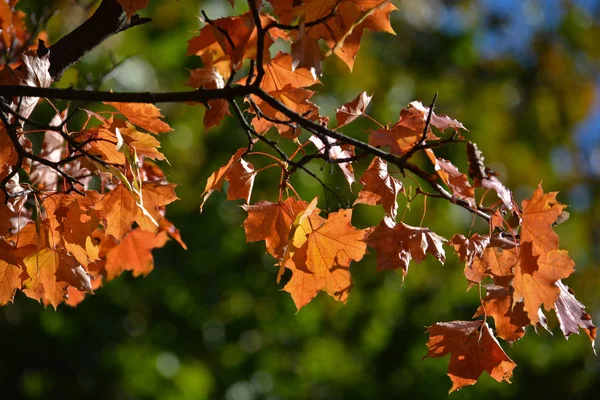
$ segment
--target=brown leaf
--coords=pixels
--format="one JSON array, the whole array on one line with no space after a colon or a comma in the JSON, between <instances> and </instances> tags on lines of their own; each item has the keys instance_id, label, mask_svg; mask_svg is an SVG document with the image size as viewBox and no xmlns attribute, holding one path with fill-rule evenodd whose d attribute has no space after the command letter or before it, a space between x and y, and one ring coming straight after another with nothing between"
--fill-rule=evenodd
<instances>
[{"instance_id":1,"label":"brown leaf","mask_svg":"<svg viewBox=\"0 0 600 400\"><path fill-rule=\"evenodd\" d=\"M32 170L29 176L32 184L39 189L46 190L57 190L57 185L59 178L58 173L50 167L33 161ZM39 156L47 160L55 163L61 160L64 147L64 139L57 131L49 130L44 133L44 138L42 142L42 149ZM58 126L62 123L64 115L66 117L67 110L62 114L56 114L50 122L49 126Z\"/></svg>"},{"instance_id":2,"label":"brown leaf","mask_svg":"<svg viewBox=\"0 0 600 400\"><path fill-rule=\"evenodd\" d=\"M221 99L215 100L208 100L208 107L205 113L203 120L204 127L206 132L213 127L217 126L218 127L222 121L225 115L231 115L229 111L229 104L227 100Z\"/></svg>"},{"instance_id":3,"label":"brown leaf","mask_svg":"<svg viewBox=\"0 0 600 400\"><path fill-rule=\"evenodd\" d=\"M305 34L305 24L301 23L298 34L291 47L292 63L292 69L295 70L298 68L307 68L315 78L322 75L321 58L322 59L320 48L317 40L315 40Z\"/></svg>"},{"instance_id":4,"label":"brown leaf","mask_svg":"<svg viewBox=\"0 0 600 400\"><path fill-rule=\"evenodd\" d=\"M576 299L573 290L558 280L557 284L560 290L560 294L555 305L555 309L560 325L561 330L567 339L572 333L579 334L579 328L584 329L590 340L595 354L595 341L597 332L597 328L592 322L590 314L585 312L585 306Z\"/></svg>"},{"instance_id":5,"label":"brown leaf","mask_svg":"<svg viewBox=\"0 0 600 400\"><path fill-rule=\"evenodd\" d=\"M433 150L429 149L425 149L426 153L433 164L436 171L442 180L452 191L454 197L464 200L473 208L476 208L475 193L474 187L472 187L466 175L460 172L457 167L453 165L450 161L435 156Z\"/></svg>"},{"instance_id":6,"label":"brown leaf","mask_svg":"<svg viewBox=\"0 0 600 400\"><path fill-rule=\"evenodd\" d=\"M437 323L427 328L429 332L428 351L427 357L436 358L451 354L448 375L453 383L450 393L465 386L475 384L484 370L499 383L504 380L510 383L512 372L516 365L505 353L492 333L487 324L482 321L455 321L444 323Z\"/></svg>"},{"instance_id":7,"label":"brown leaf","mask_svg":"<svg viewBox=\"0 0 600 400\"><path fill-rule=\"evenodd\" d=\"M512 211L518 210L518 206L514 202L512 196L512 192L501 183L494 172L485 166L484 162L484 158L481 152L475 143L469 142L467 144L467 155L469 167L468 175L474 180L473 187L482 187L488 189L494 190L502 201L506 208Z\"/></svg>"},{"instance_id":8,"label":"brown leaf","mask_svg":"<svg viewBox=\"0 0 600 400\"><path fill-rule=\"evenodd\" d=\"M409 261L413 260L419 263L425 259L427 252L431 254L439 261L443 264L445 261L445 252L443 248L443 244L447 240L426 228L414 227L400 222L395 225L387 219L384 219L368 236L366 240L369 247L374 248L377 252L377 269L382 270L402 268L404 277L408 273Z\"/></svg>"},{"instance_id":9,"label":"brown leaf","mask_svg":"<svg viewBox=\"0 0 600 400\"><path fill-rule=\"evenodd\" d=\"M225 87L225 80L221 75L215 68L211 67L205 67L203 68L189 70L190 76L186 84L188 86L195 88L217 89L221 89Z\"/></svg>"},{"instance_id":10,"label":"brown leaf","mask_svg":"<svg viewBox=\"0 0 600 400\"><path fill-rule=\"evenodd\" d=\"M350 123L356 119L360 116L364 114L373 96L374 95L369 96L366 92L363 92L350 102L346 103L341 107L336 109L336 117L338 126L337 127L338 129Z\"/></svg>"},{"instance_id":11,"label":"brown leaf","mask_svg":"<svg viewBox=\"0 0 600 400\"><path fill-rule=\"evenodd\" d=\"M358 193L358 197L353 204L362 204L375 205L382 204L386 213L391 219L395 221L397 214L398 205L396 200L397 196L403 189L402 182L392 176L387 169L387 162L376 156L361 178L360 183L364 185L363 189Z\"/></svg>"},{"instance_id":12,"label":"brown leaf","mask_svg":"<svg viewBox=\"0 0 600 400\"><path fill-rule=\"evenodd\" d=\"M430 124L438 129L443 132L444 130L449 128L454 130L457 132L462 129L463 130L467 130L460 122L445 115L436 115L434 111L431 114ZM420 101L414 101L409 105L421 112L426 121L429 112L429 107L425 107Z\"/></svg>"}]
</instances>

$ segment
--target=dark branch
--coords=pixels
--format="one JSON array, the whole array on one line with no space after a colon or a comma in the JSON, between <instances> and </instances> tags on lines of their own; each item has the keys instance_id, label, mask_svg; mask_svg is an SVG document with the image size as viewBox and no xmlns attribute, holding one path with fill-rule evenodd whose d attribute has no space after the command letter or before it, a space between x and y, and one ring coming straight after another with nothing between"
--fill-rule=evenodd
<instances>
[{"instance_id":1,"label":"dark branch","mask_svg":"<svg viewBox=\"0 0 600 400\"><path fill-rule=\"evenodd\" d=\"M59 80L65 70L78 61L105 40L110 37L116 34L132 27L152 21L147 18L141 18L136 15L127 20L125 13L117 0L103 0L93 15L81 25L73 31L62 38L57 43L50 47L50 66L49 70L50 74L55 81Z\"/></svg>"}]
</instances>

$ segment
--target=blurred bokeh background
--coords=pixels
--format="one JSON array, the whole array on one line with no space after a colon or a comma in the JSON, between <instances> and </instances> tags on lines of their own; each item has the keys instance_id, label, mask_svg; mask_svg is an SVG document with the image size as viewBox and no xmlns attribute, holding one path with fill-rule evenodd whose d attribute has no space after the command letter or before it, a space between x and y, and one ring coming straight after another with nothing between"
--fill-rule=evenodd
<instances>
[{"instance_id":1,"label":"blurred bokeh background","mask_svg":"<svg viewBox=\"0 0 600 400\"><path fill-rule=\"evenodd\" d=\"M468 291L461 264L449 247L446 266L431 260L411 267L405 282L397 272L376 273L373 254L351 267L355 285L345 306L322 293L298 314L290 297L275 281L277 270L261 243L245 243L240 202L228 202L222 193L214 193L199 215L200 194L210 173L227 161L234 150L244 145L245 136L233 118L227 118L219 128L205 133L202 125L203 107L162 103L161 108L174 131L160 138L170 165L162 165L181 199L168 208L167 216L179 227L190 250L184 252L174 241L156 252L155 271L145 278L133 279L127 275L110 282L76 308L46 309L22 295L0 310L0 397L8 399L84 398L89 399L342 399L445 398L451 385L446 375L448 359L424 359L427 337L424 327L436 322L471 318L479 303L477 288ZM363 91L375 94L368 113L383 123L396 121L401 108L414 99L428 103L438 91L437 111L459 119L469 130L467 137L478 144L489 164L513 190L518 201L529 196L542 179L545 191L560 191L559 200L570 205L571 218L556 229L576 263L577 273L566 281L589 310L597 324L600 320L600 275L597 261L600 249L600 0L436 0L412 1L394 1L399 9L391 15L396 36L366 33L352 74L339 60L327 59L317 100L323 114L333 116L334 109ZM188 68L200 67L199 59L185 56L187 42L199 27L201 9L212 19L245 11L241 0L233 11L225 0L153 0L143 14L154 21L111 38L66 74L58 86L125 91L183 90ZM600 364L584 334L564 340L553 313L547 313L555 335L532 331L505 351L518 364L511 384L495 382L485 374L476 385L450 395L456 399L545 397L550 398L589 399L600 391ZM57 10L46 25L51 44L84 20L99 2L79 0L21 0L19 6L29 13L42 13L45 7ZM470 230L471 215L444 202L429 200L424 224L445 237ZM323 189L311 178L297 174L291 182L307 200L319 194L322 208L344 206L333 198L326 199ZM316 163L309 167L337 188L343 199L354 200L338 170ZM257 178L252 200L277 200L277 174ZM355 215L356 226L374 225L383 214L373 207L358 206ZM345 133L364 140L375 125L364 118L345 128ZM439 153L466 171L464 147L458 146ZM421 198L412 205L404 221L418 225L423 211ZM39 107L37 119L51 118L50 110ZM368 163L357 165L357 177ZM401 213L407 203L400 199Z\"/></svg>"}]
</instances>

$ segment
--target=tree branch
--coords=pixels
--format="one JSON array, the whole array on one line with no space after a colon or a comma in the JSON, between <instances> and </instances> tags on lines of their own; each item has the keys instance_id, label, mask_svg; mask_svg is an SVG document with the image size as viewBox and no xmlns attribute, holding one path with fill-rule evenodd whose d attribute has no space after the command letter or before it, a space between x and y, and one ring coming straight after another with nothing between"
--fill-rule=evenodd
<instances>
[{"instance_id":1,"label":"tree branch","mask_svg":"<svg viewBox=\"0 0 600 400\"><path fill-rule=\"evenodd\" d=\"M55 81L59 80L63 73L67 69L108 38L131 27L147 23L152 20L148 18L142 18L136 15L127 20L125 13L117 0L103 0L92 16L76 29L62 38L57 43L50 47L50 66L49 70L50 74Z\"/></svg>"}]
</instances>

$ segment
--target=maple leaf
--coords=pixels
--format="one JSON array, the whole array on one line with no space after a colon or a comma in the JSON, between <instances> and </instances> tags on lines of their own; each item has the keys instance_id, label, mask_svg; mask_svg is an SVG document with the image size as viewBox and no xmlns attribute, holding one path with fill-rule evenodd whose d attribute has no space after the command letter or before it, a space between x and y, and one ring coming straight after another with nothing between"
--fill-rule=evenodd
<instances>
[{"instance_id":1,"label":"maple leaf","mask_svg":"<svg viewBox=\"0 0 600 400\"><path fill-rule=\"evenodd\" d=\"M386 218L366 237L367 245L377 251L377 269L382 270L402 268L404 277L408 273L409 261L413 260L419 263L425 259L427 252L431 254L439 261L443 264L445 261L445 252L443 248L443 244L447 240L436 234L427 228L413 227L402 222L395 224Z\"/></svg>"},{"instance_id":2,"label":"maple leaf","mask_svg":"<svg viewBox=\"0 0 600 400\"><path fill-rule=\"evenodd\" d=\"M87 293L93 294L93 291L101 287L102 285L102 275L95 278L91 278L91 291L87 292L79 290L73 286L69 286L67 292L67 296L65 302L68 306L75 307L82 302L85 298Z\"/></svg>"},{"instance_id":3,"label":"maple leaf","mask_svg":"<svg viewBox=\"0 0 600 400\"><path fill-rule=\"evenodd\" d=\"M515 268L513 283L515 301L519 301L523 300L525 309L533 325L537 324L539 320L538 311L543 303L545 310L550 310L555 308L555 304L560 294L560 289L556 283L560 280L566 278L574 271L574 261L568 256L568 252L563 250L552 250L540 256L533 255L533 247L531 242L525 242L520 245L519 254L519 261Z\"/></svg>"},{"instance_id":4,"label":"maple leaf","mask_svg":"<svg viewBox=\"0 0 600 400\"><path fill-rule=\"evenodd\" d=\"M426 120L421 111L413 107L409 107L401 110L399 120L391 129L387 128L378 130L372 130L368 140L370 145L378 147L389 146L392 153L401 156L405 154L413 148L422 138L426 123ZM436 139L436 136L432 134L431 129L429 128L425 139Z\"/></svg>"},{"instance_id":5,"label":"maple leaf","mask_svg":"<svg viewBox=\"0 0 600 400\"><path fill-rule=\"evenodd\" d=\"M386 161L379 158L375 157L361 178L360 183L364 185L363 189L358 194L358 196L354 204L382 205L386 213L392 220L396 220L398 204L396 200L397 196L403 189L402 183L388 172Z\"/></svg>"},{"instance_id":6,"label":"maple leaf","mask_svg":"<svg viewBox=\"0 0 600 400\"><path fill-rule=\"evenodd\" d=\"M205 67L215 68L225 79L229 79L232 68L236 70L241 68L243 59L256 59L258 34L251 12L247 12L239 16L215 19L201 29L199 35L188 41L187 55L195 55L200 56ZM277 29L270 29L264 40L264 49L263 60L268 59L270 47L278 37L286 36L284 32ZM263 27L276 20L270 16L261 14L260 19ZM223 32L227 32L226 36Z\"/></svg>"},{"instance_id":7,"label":"maple leaf","mask_svg":"<svg viewBox=\"0 0 600 400\"><path fill-rule=\"evenodd\" d=\"M165 160L165 156L158 150L161 146L159 141L156 138L149 134L137 131L132 124L127 122L118 128L123 139L126 144L133 148L138 156L144 156L156 160Z\"/></svg>"},{"instance_id":8,"label":"maple leaf","mask_svg":"<svg viewBox=\"0 0 600 400\"><path fill-rule=\"evenodd\" d=\"M277 259L282 259L292 224L297 214L306 208L306 202L289 198L282 202L274 203L262 200L252 205L243 205L242 208L249 214L243 224L246 234L246 241L251 242L265 240L266 248L267 252Z\"/></svg>"},{"instance_id":9,"label":"maple leaf","mask_svg":"<svg viewBox=\"0 0 600 400\"><path fill-rule=\"evenodd\" d=\"M491 332L489 326L482 321L452 321L454 322L437 323L427 328L429 335L427 357L436 358L451 354L448 371L448 375L453 383L450 393L465 386L472 385L476 383L483 371L487 372L492 378L499 382L504 380L510 383L512 372L516 365L505 353Z\"/></svg>"},{"instance_id":10,"label":"maple leaf","mask_svg":"<svg viewBox=\"0 0 600 400\"><path fill-rule=\"evenodd\" d=\"M363 92L350 102L346 103L341 107L336 109L336 119L338 125L336 129L338 129L350 123L356 119L360 116L364 114L373 96L374 95L369 96L366 92Z\"/></svg>"},{"instance_id":11,"label":"maple leaf","mask_svg":"<svg viewBox=\"0 0 600 400\"><path fill-rule=\"evenodd\" d=\"M552 192L544 194L540 183L534 192L532 198L523 200L522 205L523 210L521 216L522 220L521 243L526 242L531 242L533 255L538 256L558 248L559 242L559 236L552 230L552 225L559 217L564 210L565 206L556 201L557 192Z\"/></svg>"},{"instance_id":12,"label":"maple leaf","mask_svg":"<svg viewBox=\"0 0 600 400\"><path fill-rule=\"evenodd\" d=\"M280 111L272 107L265 101L259 98L253 98L254 103L263 115L253 118L252 123L255 130L259 133L264 133L272 127L276 128L282 137L290 139L295 138L300 135L301 131L298 125L287 123L278 123L273 121L288 121L287 117ZM269 94L290 109L300 115L302 115L311 120L317 120L319 107L308 100L316 93L313 91L301 88L294 88L287 86L283 91L272 91Z\"/></svg>"},{"instance_id":13,"label":"maple leaf","mask_svg":"<svg viewBox=\"0 0 600 400\"><path fill-rule=\"evenodd\" d=\"M574 293L569 287L558 281L557 284L560 290L560 294L556 302L555 307L556 314L558 318L561 330L567 339L572 333L579 334L579 328L584 330L589 338L595 354L595 341L597 332L597 328L593 323L589 314L585 312L585 306L575 298Z\"/></svg>"},{"instance_id":14,"label":"maple leaf","mask_svg":"<svg viewBox=\"0 0 600 400\"><path fill-rule=\"evenodd\" d=\"M59 177L58 173L48 166L35 162L33 162L32 171L29 177L33 185L42 190L56 190ZM51 162L57 162L61 160L64 147L64 139L57 131L49 130L44 133L44 138L42 142L42 149L39 156ZM50 122L50 126L58 126L62 123L63 117L67 115L67 110L62 114L56 114Z\"/></svg>"},{"instance_id":15,"label":"maple leaf","mask_svg":"<svg viewBox=\"0 0 600 400\"><path fill-rule=\"evenodd\" d=\"M309 100L315 92L303 88L320 83L307 68L293 68L293 61L291 55L280 52L263 66L265 73L260 87L273 97L297 113L313 120L318 119L318 107ZM288 121L287 117L279 111L274 109L261 99L255 96L250 96L253 102L268 119L256 117L251 123L257 132L264 133L274 125L283 137L290 138L297 137L300 133L299 129L284 123L276 123L268 120ZM243 78L237 83L244 83L248 78ZM249 112L257 113L252 107Z\"/></svg>"},{"instance_id":16,"label":"maple leaf","mask_svg":"<svg viewBox=\"0 0 600 400\"><path fill-rule=\"evenodd\" d=\"M141 9L148 7L149 0L117 0L125 12L128 19L134 14Z\"/></svg>"},{"instance_id":17,"label":"maple leaf","mask_svg":"<svg viewBox=\"0 0 600 400\"><path fill-rule=\"evenodd\" d=\"M221 167L208 178L204 192L202 193L203 199L199 209L202 213L203 206L214 190L220 191L224 180L227 180L230 184L228 192L228 199L232 200L237 199L244 199L249 202L254 180L256 173L252 164L248 163L241 158L247 150L247 148L239 148L236 152L230 159L228 163Z\"/></svg>"},{"instance_id":18,"label":"maple leaf","mask_svg":"<svg viewBox=\"0 0 600 400\"><path fill-rule=\"evenodd\" d=\"M82 143L89 142L89 143L85 145L84 149L91 154L97 156L107 163L113 165L125 165L126 161L125 154L117 149L119 141L117 137L116 132L111 130L106 127L88 129L79 139ZM96 170L98 167L89 165L90 170Z\"/></svg>"},{"instance_id":19,"label":"maple leaf","mask_svg":"<svg viewBox=\"0 0 600 400\"><path fill-rule=\"evenodd\" d=\"M473 318L480 316L491 316L494 320L496 332L497 336L510 343L519 340L525 333L525 327L531 323L523 307L525 303L521 302L513 304L512 288L508 288L496 285L483 285L487 293L482 305L478 309Z\"/></svg>"},{"instance_id":20,"label":"maple leaf","mask_svg":"<svg viewBox=\"0 0 600 400\"><path fill-rule=\"evenodd\" d=\"M213 67L204 67L201 68L189 70L190 76L186 84L186 85L194 88L221 89L225 87L225 81L222 75Z\"/></svg>"},{"instance_id":21,"label":"maple leaf","mask_svg":"<svg viewBox=\"0 0 600 400\"><path fill-rule=\"evenodd\" d=\"M233 165L224 176L225 180L230 184L227 193L227 199L230 200L243 199L248 204L249 204L256 173L252 164L247 162L243 159L240 159L239 162L233 164Z\"/></svg>"},{"instance_id":22,"label":"maple leaf","mask_svg":"<svg viewBox=\"0 0 600 400\"><path fill-rule=\"evenodd\" d=\"M474 187L471 186L466 175L460 172L457 167L453 165L450 161L435 156L434 152L430 148L425 149L426 153L433 164L438 175L447 186L450 187L455 197L466 201L472 208L476 208L475 193Z\"/></svg>"},{"instance_id":23,"label":"maple leaf","mask_svg":"<svg viewBox=\"0 0 600 400\"><path fill-rule=\"evenodd\" d=\"M326 221L317 215L319 210L313 207L309 207L304 212L298 215L295 231L287 249L288 254L281 265L292 271L292 276L283 289L290 293L297 308L300 309L311 301L320 290L325 291L337 300L345 302L352 284L349 268L351 260L358 261L363 257L366 250L366 244L364 240L367 231L357 229L351 225L352 210L342 210L329 214Z\"/></svg>"},{"instance_id":24,"label":"maple leaf","mask_svg":"<svg viewBox=\"0 0 600 400\"><path fill-rule=\"evenodd\" d=\"M316 40L305 34L305 24L301 24L297 35L291 48L292 61L292 66L293 70L300 68L305 68L309 70L313 76L315 78L322 75L322 70L321 61L322 57L320 48L317 40Z\"/></svg>"},{"instance_id":25,"label":"maple leaf","mask_svg":"<svg viewBox=\"0 0 600 400\"><path fill-rule=\"evenodd\" d=\"M151 133L156 134L172 131L172 129L168 124L159 119L164 117L163 116L158 108L152 104L144 103L128 103L104 102L104 104L110 105L115 108L133 124L146 130Z\"/></svg>"},{"instance_id":26,"label":"maple leaf","mask_svg":"<svg viewBox=\"0 0 600 400\"><path fill-rule=\"evenodd\" d=\"M332 160L349 158L354 156L354 147L346 144L339 145L335 144L335 140L327 136L323 137L328 141L328 145L324 144L320 138L313 134L309 139L318 149L319 153L323 154L328 151L327 157ZM354 171L351 162L339 162L337 164L342 171L346 180L350 187L355 182Z\"/></svg>"},{"instance_id":27,"label":"maple leaf","mask_svg":"<svg viewBox=\"0 0 600 400\"><path fill-rule=\"evenodd\" d=\"M171 238L178 242L181 247L185 250L187 250L187 246L181 237L179 229L176 228L174 224L165 218L163 218L159 223L161 231L166 231L170 238Z\"/></svg>"},{"instance_id":28,"label":"maple leaf","mask_svg":"<svg viewBox=\"0 0 600 400\"><path fill-rule=\"evenodd\" d=\"M141 228L147 231L156 231L157 227L150 219L147 214L142 211L138 202L130 192L126 189L121 182L112 191L105 195L101 201L95 207L99 214L106 221L106 233L114 236L117 240L121 240L130 229L133 222L137 222ZM157 222L162 218L157 208L169 204L177 199L174 190L175 185L158 182L145 182L141 190L144 207L153 219Z\"/></svg>"},{"instance_id":29,"label":"maple leaf","mask_svg":"<svg viewBox=\"0 0 600 400\"><path fill-rule=\"evenodd\" d=\"M18 69L3 68L0 72L0 85L16 85L46 88L52 84L53 80L48 70L50 66L49 52L40 57L35 50L28 50L21 54L22 64ZM13 110L19 109L19 115L28 119L39 101L39 97L29 97L25 96L12 99L14 103L12 106Z\"/></svg>"},{"instance_id":30,"label":"maple leaf","mask_svg":"<svg viewBox=\"0 0 600 400\"><path fill-rule=\"evenodd\" d=\"M269 2L273 8L274 13L282 24L290 24L295 18L295 12L294 8L302 2L295 0L292 1L288 0L267 0L268 4Z\"/></svg>"},{"instance_id":31,"label":"maple leaf","mask_svg":"<svg viewBox=\"0 0 600 400\"><path fill-rule=\"evenodd\" d=\"M6 304L10 301L12 303L16 290L21 289L22 283L21 275L23 271L18 266L7 263L5 260L0 259L0 307Z\"/></svg>"},{"instance_id":32,"label":"maple leaf","mask_svg":"<svg viewBox=\"0 0 600 400\"><path fill-rule=\"evenodd\" d=\"M303 88L322 83L306 68L293 68L293 61L291 55L279 51L273 58L266 63L264 67L265 73L264 77L261 83L261 88L268 93L279 91L284 91L288 88Z\"/></svg>"},{"instance_id":33,"label":"maple leaf","mask_svg":"<svg viewBox=\"0 0 600 400\"><path fill-rule=\"evenodd\" d=\"M99 223L99 218L94 208L95 205L91 199L92 195L84 197L68 195L59 193L45 198L42 203L46 212L46 216L49 223L49 232L51 247L56 248L60 243L64 244L65 249L69 251L83 266L87 267L89 261L96 261L98 254L97 249L93 242L91 237L92 233L97 227Z\"/></svg>"},{"instance_id":34,"label":"maple leaf","mask_svg":"<svg viewBox=\"0 0 600 400\"><path fill-rule=\"evenodd\" d=\"M0 125L0 179L1 179L8 175L17 161L18 155L16 150L7 132L3 125Z\"/></svg>"},{"instance_id":35,"label":"maple leaf","mask_svg":"<svg viewBox=\"0 0 600 400\"><path fill-rule=\"evenodd\" d=\"M454 130L455 132L459 132L459 130L467 130L462 123L443 114L437 116L435 112L431 112L430 124L438 129L443 132L444 130L449 128ZM409 104L410 106L420 112L426 121L428 115L430 111L429 107L425 107L420 101L414 101Z\"/></svg>"},{"instance_id":36,"label":"maple leaf","mask_svg":"<svg viewBox=\"0 0 600 400\"><path fill-rule=\"evenodd\" d=\"M460 260L465 262L464 274L469 282L469 289L474 284L479 283L484 279L487 274L487 268L484 267L485 263L481 262L484 252L489 244L490 240L488 236L482 236L478 234L473 234L470 239L462 235L454 235L447 244L452 245L459 256ZM476 259L480 262L475 262Z\"/></svg>"},{"instance_id":37,"label":"maple leaf","mask_svg":"<svg viewBox=\"0 0 600 400\"><path fill-rule=\"evenodd\" d=\"M25 20L26 14L22 11L13 9L19 0L14 0L10 1L0 2L0 51L4 54L9 54L8 50L14 47L26 42L28 35L26 28Z\"/></svg>"},{"instance_id":38,"label":"maple leaf","mask_svg":"<svg viewBox=\"0 0 600 400\"><path fill-rule=\"evenodd\" d=\"M397 8L390 1L376 0L353 0L349 1L329 0L306 0L296 13L301 14L306 24L322 20L334 12L332 16L323 23L317 24L307 29L308 35L316 40L323 39L332 52L345 62L351 70L360 47L360 43L364 29L368 29L395 34L390 24L389 14Z\"/></svg>"},{"instance_id":39,"label":"maple leaf","mask_svg":"<svg viewBox=\"0 0 600 400\"><path fill-rule=\"evenodd\" d=\"M168 240L167 232L162 231L157 234L136 228L127 234L123 239L119 245L114 247L107 252L105 269L107 273L107 279L110 280L121 274L125 270L132 271L134 278L143 275L145 276L153 270L153 262L152 249L163 247Z\"/></svg>"},{"instance_id":40,"label":"maple leaf","mask_svg":"<svg viewBox=\"0 0 600 400\"><path fill-rule=\"evenodd\" d=\"M55 307L65 300L68 285L72 285L83 291L91 291L91 286L89 277L77 262L72 258L63 253L48 248L44 248L22 260L24 261L29 279L23 283L25 287L23 291L27 296L38 300L42 299Z\"/></svg>"},{"instance_id":41,"label":"maple leaf","mask_svg":"<svg viewBox=\"0 0 600 400\"><path fill-rule=\"evenodd\" d=\"M481 187L494 190L507 208L512 211L518 210L518 206L514 202L512 196L512 192L499 181L495 175L495 173L485 166L483 156L477 145L471 142L467 142L467 155L469 168L468 173L471 178L474 179L473 187Z\"/></svg>"}]
</instances>

